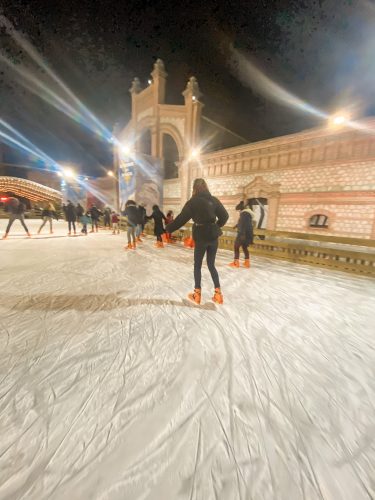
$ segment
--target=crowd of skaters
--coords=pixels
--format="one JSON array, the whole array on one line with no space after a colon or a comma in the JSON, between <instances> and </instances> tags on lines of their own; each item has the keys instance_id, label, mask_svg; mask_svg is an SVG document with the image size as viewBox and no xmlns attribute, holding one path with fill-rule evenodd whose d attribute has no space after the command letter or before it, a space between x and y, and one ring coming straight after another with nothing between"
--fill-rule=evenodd
<instances>
[{"instance_id":1,"label":"crowd of skaters","mask_svg":"<svg viewBox=\"0 0 375 500\"><path fill-rule=\"evenodd\" d=\"M135 250L138 243L142 243L145 224L152 219L154 223L155 247L164 249L164 243L174 243L172 233L184 226L189 220L193 220L192 236L194 251L194 291L188 295L189 299L197 305L201 304L201 271L203 260L205 256L214 286L213 301L222 305L223 299L218 272L215 265L219 237L223 234L221 228L225 225L229 217L228 213L223 205L216 197L212 196L204 179L196 179L193 184L192 197L187 201L180 214L175 218L171 209L166 217L157 204L153 206L151 215L147 215L145 207L141 204L137 205L135 201L130 199L126 203L125 208L121 215L126 216L127 226L127 241L126 250ZM99 232L99 220L102 216L104 228L112 229L112 234L120 234L120 215L108 207L101 210L93 204L87 211L79 203L75 206L69 199L67 204L63 204L62 209L65 219L68 223L68 236L77 234L77 222L82 226L81 233L87 235L89 225L92 232ZM254 213L251 208L250 199L239 203L236 208L240 215L236 226L237 234L234 244L234 260L229 265L233 268L240 268L239 256L241 248L244 254L244 268L250 268L250 259L248 247L253 243L253 223ZM7 238L11 227L16 219L20 220L28 236L31 236L24 219L25 205L16 198L12 198L9 203L9 220L3 239ZM48 222L50 233L53 233L53 220L58 218L57 211L52 203L48 203L43 209L42 216L43 221L38 231L38 235Z\"/></svg>"}]
</instances>

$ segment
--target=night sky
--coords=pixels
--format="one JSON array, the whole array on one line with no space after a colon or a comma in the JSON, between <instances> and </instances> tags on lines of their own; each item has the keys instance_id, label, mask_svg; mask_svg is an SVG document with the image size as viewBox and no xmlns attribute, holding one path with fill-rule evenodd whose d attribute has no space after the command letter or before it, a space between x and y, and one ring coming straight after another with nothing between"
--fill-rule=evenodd
<instances>
[{"instance_id":1,"label":"night sky","mask_svg":"<svg viewBox=\"0 0 375 500\"><path fill-rule=\"evenodd\" d=\"M1 12L29 40L59 77L107 127L111 128L116 121L125 125L130 115L130 97L128 91L133 77L138 76L145 86L155 60L159 57L164 60L168 74L167 101L178 104L183 102L181 94L189 77L193 75L197 77L203 94L204 114L252 141L294 132L321 124L321 120L300 110L281 103L274 97L240 76L232 57L232 47L276 83L313 106L330 113L344 107L359 117L375 113L375 3L369 0L243 1L238 0L166 2L151 1L37 0L0 0ZM108 145L18 83L16 73L0 60L0 117L6 120L57 161L73 162L85 173L97 174L111 162ZM30 57L1 29L1 53L19 67L25 68L64 97L62 93L43 71L30 62ZM8 159L27 162L27 157L6 154Z\"/></svg>"}]
</instances>

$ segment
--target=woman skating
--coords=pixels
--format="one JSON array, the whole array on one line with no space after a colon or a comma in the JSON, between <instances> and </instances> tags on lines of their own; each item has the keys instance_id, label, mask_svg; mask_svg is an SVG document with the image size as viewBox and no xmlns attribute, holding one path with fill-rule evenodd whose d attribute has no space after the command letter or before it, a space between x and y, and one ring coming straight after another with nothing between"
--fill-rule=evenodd
<instances>
[{"instance_id":1,"label":"woman skating","mask_svg":"<svg viewBox=\"0 0 375 500\"><path fill-rule=\"evenodd\" d=\"M154 234L157 238L156 245L157 248L162 248L164 247L163 243L162 236L165 232L163 221L167 220L165 216L161 210L160 209L158 205L154 205L152 208L153 210L152 214L147 218L149 219L153 219L154 221Z\"/></svg>"},{"instance_id":2,"label":"woman skating","mask_svg":"<svg viewBox=\"0 0 375 500\"><path fill-rule=\"evenodd\" d=\"M251 209L248 200L244 203L239 205L238 208L240 211L240 215L239 220L237 224L237 236L234 245L234 261L228 265L234 268L239 268L239 258L240 248L242 247L244 254L245 259L244 262L244 267L249 268L250 266L250 259L249 255L248 246L253 243L253 228L252 221L255 214Z\"/></svg>"},{"instance_id":3,"label":"woman skating","mask_svg":"<svg viewBox=\"0 0 375 500\"><path fill-rule=\"evenodd\" d=\"M32 237L25 223L25 219L24 215L26 207L25 207L24 203L20 202L17 198L11 198L8 203L7 211L9 212L9 218L8 223L5 234L3 235L2 239L6 239L13 224L16 219L18 219L23 227L28 237Z\"/></svg>"},{"instance_id":4,"label":"woman skating","mask_svg":"<svg viewBox=\"0 0 375 500\"><path fill-rule=\"evenodd\" d=\"M48 221L49 222L50 230L50 234L53 234L53 218L56 218L56 210L53 204L49 203L46 208L43 209L42 214L43 222L40 227L38 231L38 234L40 234L42 229L45 225Z\"/></svg>"},{"instance_id":5,"label":"woman skating","mask_svg":"<svg viewBox=\"0 0 375 500\"><path fill-rule=\"evenodd\" d=\"M137 206L134 200L129 200L126 202L124 214L127 218L127 231L128 245L124 249L131 249L136 250L136 237L135 232L138 224L139 218L139 214Z\"/></svg>"},{"instance_id":6,"label":"woman skating","mask_svg":"<svg viewBox=\"0 0 375 500\"><path fill-rule=\"evenodd\" d=\"M173 222L167 225L166 229L168 233L172 233L184 225L192 218L194 222L193 229L193 238L195 242L194 255L194 273L195 287L194 292L188 295L188 298L197 304L201 303L201 271L204 255L207 254L207 265L214 283L214 289L213 301L222 305L223 301L218 273L215 267L215 260L218 247L218 239L221 234L221 229L227 221L229 216L226 210L219 200L210 194L208 187L204 179L195 179L193 186L193 191L191 199L185 205L182 211Z\"/></svg>"}]
</instances>

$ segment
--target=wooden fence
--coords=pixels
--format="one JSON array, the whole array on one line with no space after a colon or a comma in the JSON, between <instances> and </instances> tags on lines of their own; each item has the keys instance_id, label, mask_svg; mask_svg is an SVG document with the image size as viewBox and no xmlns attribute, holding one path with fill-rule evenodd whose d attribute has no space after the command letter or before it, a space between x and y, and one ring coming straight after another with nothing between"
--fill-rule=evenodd
<instances>
[{"instance_id":1,"label":"wooden fence","mask_svg":"<svg viewBox=\"0 0 375 500\"><path fill-rule=\"evenodd\" d=\"M263 230L255 229L254 243L250 248L251 255L255 255L286 260L291 262L312 265L347 272L375 277L375 240L345 237L338 237L325 235ZM234 242L236 235L236 229L226 226L223 229L223 234L219 239L219 248L233 251ZM184 228L174 233L179 241L191 235L192 224L187 224ZM152 226L148 225L147 233L152 234Z\"/></svg>"}]
</instances>

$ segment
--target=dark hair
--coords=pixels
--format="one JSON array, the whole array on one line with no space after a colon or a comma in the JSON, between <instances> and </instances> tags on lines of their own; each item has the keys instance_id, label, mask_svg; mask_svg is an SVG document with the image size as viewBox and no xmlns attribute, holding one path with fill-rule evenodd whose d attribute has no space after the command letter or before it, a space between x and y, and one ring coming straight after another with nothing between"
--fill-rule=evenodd
<instances>
[{"instance_id":1,"label":"dark hair","mask_svg":"<svg viewBox=\"0 0 375 500\"><path fill-rule=\"evenodd\" d=\"M192 196L195 196L203 192L208 192L209 194L209 189L206 182L203 178L198 178L194 180L193 187Z\"/></svg>"},{"instance_id":2,"label":"dark hair","mask_svg":"<svg viewBox=\"0 0 375 500\"><path fill-rule=\"evenodd\" d=\"M167 214L167 216L169 216L173 214L173 211L171 210L169 210Z\"/></svg>"},{"instance_id":3,"label":"dark hair","mask_svg":"<svg viewBox=\"0 0 375 500\"><path fill-rule=\"evenodd\" d=\"M130 199L130 200L127 201L125 206L127 207L128 206L132 205L136 205L135 201Z\"/></svg>"},{"instance_id":4,"label":"dark hair","mask_svg":"<svg viewBox=\"0 0 375 500\"><path fill-rule=\"evenodd\" d=\"M153 205L152 210L155 211L159 210L159 206L157 205Z\"/></svg>"}]
</instances>

